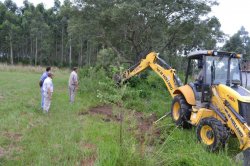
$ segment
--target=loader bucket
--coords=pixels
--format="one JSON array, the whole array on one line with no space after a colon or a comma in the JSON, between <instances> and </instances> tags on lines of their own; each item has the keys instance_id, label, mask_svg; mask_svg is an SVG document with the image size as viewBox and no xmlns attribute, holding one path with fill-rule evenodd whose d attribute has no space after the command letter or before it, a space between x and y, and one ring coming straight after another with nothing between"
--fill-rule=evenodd
<instances>
[{"instance_id":1,"label":"loader bucket","mask_svg":"<svg viewBox=\"0 0 250 166\"><path fill-rule=\"evenodd\" d=\"M244 158L244 162L243 166L250 166L250 148L247 149L243 151Z\"/></svg>"},{"instance_id":2,"label":"loader bucket","mask_svg":"<svg viewBox=\"0 0 250 166\"><path fill-rule=\"evenodd\" d=\"M118 74L115 74L113 77L113 79L117 85L121 85L122 81L122 77Z\"/></svg>"}]
</instances>

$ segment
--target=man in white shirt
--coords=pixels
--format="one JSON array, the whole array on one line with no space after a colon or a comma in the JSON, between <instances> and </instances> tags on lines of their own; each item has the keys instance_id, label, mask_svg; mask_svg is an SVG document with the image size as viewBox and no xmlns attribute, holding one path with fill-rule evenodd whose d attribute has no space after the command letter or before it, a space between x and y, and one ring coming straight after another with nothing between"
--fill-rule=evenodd
<instances>
[{"instance_id":1,"label":"man in white shirt","mask_svg":"<svg viewBox=\"0 0 250 166\"><path fill-rule=\"evenodd\" d=\"M44 100L44 104L43 111L46 111L48 114L50 106L52 97L53 89L53 84L52 79L53 75L52 73L48 73L48 77L44 80L43 86Z\"/></svg>"},{"instance_id":2,"label":"man in white shirt","mask_svg":"<svg viewBox=\"0 0 250 166\"><path fill-rule=\"evenodd\" d=\"M69 98L71 103L75 102L74 101L75 95L75 93L78 87L78 78L77 71L77 67L74 67L73 70L70 75L68 84L69 88Z\"/></svg>"},{"instance_id":3,"label":"man in white shirt","mask_svg":"<svg viewBox=\"0 0 250 166\"><path fill-rule=\"evenodd\" d=\"M43 88L42 87L44 80L48 77L48 73L51 72L51 67L47 67L46 70L42 75L40 79L39 83L41 94L41 107L43 110L44 103Z\"/></svg>"}]
</instances>

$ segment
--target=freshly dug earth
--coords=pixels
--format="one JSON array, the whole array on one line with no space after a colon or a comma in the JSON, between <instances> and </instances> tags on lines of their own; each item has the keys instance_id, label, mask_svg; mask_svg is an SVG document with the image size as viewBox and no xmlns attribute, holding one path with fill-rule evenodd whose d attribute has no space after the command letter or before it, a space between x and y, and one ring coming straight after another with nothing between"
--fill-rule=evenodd
<instances>
[{"instance_id":1,"label":"freshly dug earth","mask_svg":"<svg viewBox=\"0 0 250 166\"><path fill-rule=\"evenodd\" d=\"M141 144L146 144L151 146L155 144L157 139L159 139L162 133L160 129L161 128L157 128L154 126L154 122L157 120L157 116L154 113L147 116L141 112L135 112L134 115L135 118L136 116L137 124L136 128L132 129L134 128L130 129L130 130L135 132L135 136L140 143ZM159 143L161 143L165 140L160 140Z\"/></svg>"},{"instance_id":2,"label":"freshly dug earth","mask_svg":"<svg viewBox=\"0 0 250 166\"><path fill-rule=\"evenodd\" d=\"M106 116L106 119L102 119L106 122L108 122L112 120L117 121L121 121L120 115L115 115L112 110L112 105L102 105L104 106L100 106L94 107L88 110L90 111L86 112L80 112L79 115L81 115L92 114L90 115L98 114Z\"/></svg>"},{"instance_id":3,"label":"freshly dug earth","mask_svg":"<svg viewBox=\"0 0 250 166\"><path fill-rule=\"evenodd\" d=\"M153 124L157 119L157 118L156 114L145 115L144 113L135 111L127 110L126 115L130 118L129 121L136 121L136 125L134 126L130 126L129 129L130 132L134 133L134 134L136 138L141 144L144 143L151 145L156 141L153 141L161 135L161 130L154 127ZM118 115L114 114L112 107L112 105L104 105L95 107L89 109L88 112L81 112L77 115L88 115L86 114L94 115L96 114L103 115L107 118L103 118L104 122L108 122L112 120L118 122L119 122L123 119L120 114ZM125 122L123 121L123 123L127 123Z\"/></svg>"},{"instance_id":4,"label":"freshly dug earth","mask_svg":"<svg viewBox=\"0 0 250 166\"><path fill-rule=\"evenodd\" d=\"M99 114L108 115L106 116L111 117L113 114L112 109L112 105L102 105L104 106L99 106L91 108L89 111L89 113L95 114Z\"/></svg>"}]
</instances>

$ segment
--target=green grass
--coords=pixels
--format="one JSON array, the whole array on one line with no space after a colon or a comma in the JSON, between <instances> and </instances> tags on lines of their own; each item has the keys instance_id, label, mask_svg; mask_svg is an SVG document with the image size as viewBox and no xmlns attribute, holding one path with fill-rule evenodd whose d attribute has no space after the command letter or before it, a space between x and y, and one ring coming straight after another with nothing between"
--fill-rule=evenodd
<instances>
[{"instance_id":1,"label":"green grass","mask_svg":"<svg viewBox=\"0 0 250 166\"><path fill-rule=\"evenodd\" d=\"M132 116L131 112L136 111L146 112L144 116L148 116L153 112L160 116L169 110L171 101L161 81L154 76L150 76L148 83L141 82L135 86L128 86L121 90L113 87L103 72L88 74L81 73L81 87L76 97L76 101L72 106L68 101L68 96L67 83L69 72L57 70L55 71L54 86L54 92L52 100L51 109L48 115L41 112L40 107L40 91L38 86L38 82L41 72L25 70L19 71L12 69L11 71L2 69L0 73L0 151L4 152L2 158L0 152L0 165L79 165L93 160L95 165L102 166L125 165L123 166L146 165L172 165L200 165L237 165L234 161L234 157L237 152L237 147L231 146L226 150L216 153L207 152L201 144L198 144L195 134L195 129L189 130L182 130L175 127L168 117L154 127L161 131L161 135L157 137L145 133L146 141L140 144L136 137L138 130L128 130L136 127L137 119ZM124 121L122 131L122 144L120 141L120 122L113 121L107 122L103 121L103 116L99 115L79 115L79 113L86 112L91 108L109 102L120 103L127 109L113 105L113 111L118 115L122 110L124 113ZM153 139L155 144L149 144L148 139Z\"/></svg>"}]
</instances>

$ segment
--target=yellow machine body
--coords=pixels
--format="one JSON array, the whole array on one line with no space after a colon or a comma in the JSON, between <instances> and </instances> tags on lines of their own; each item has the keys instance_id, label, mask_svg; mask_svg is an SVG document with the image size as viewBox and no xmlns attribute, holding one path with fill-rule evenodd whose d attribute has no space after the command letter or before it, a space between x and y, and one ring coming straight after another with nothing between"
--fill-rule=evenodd
<instances>
[{"instance_id":1,"label":"yellow machine body","mask_svg":"<svg viewBox=\"0 0 250 166\"><path fill-rule=\"evenodd\" d=\"M175 73L175 70L171 68L171 67L164 63L158 63L158 60L162 61L155 52L151 52L144 58L135 66L131 68L124 72L122 78L122 82L139 73L149 67L159 75L163 80L170 94L174 99L177 95L184 96L185 101L190 105L190 109L191 113L188 122L195 126L199 125L203 119L208 118L215 118L227 127L230 132L236 135L240 143L240 149L245 150L250 148L250 129L246 121L240 115L239 101L245 103L250 103L250 95L243 95L235 90L229 86L222 84L217 84L211 85L210 89L211 93L210 104L209 106L199 105L198 106L194 91L190 85L182 85L179 80ZM211 126L205 125L201 130L201 136L212 131ZM179 118L178 112L180 105L175 105L174 103L173 108L173 117L177 119ZM214 141L212 137L209 137L205 140L207 145L210 145ZM246 94L250 94L250 92L244 88L239 85L237 86ZM213 51L208 51L204 53L208 56L213 56ZM240 58L239 54L235 54L235 58Z\"/></svg>"}]
</instances>

